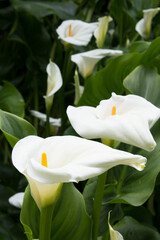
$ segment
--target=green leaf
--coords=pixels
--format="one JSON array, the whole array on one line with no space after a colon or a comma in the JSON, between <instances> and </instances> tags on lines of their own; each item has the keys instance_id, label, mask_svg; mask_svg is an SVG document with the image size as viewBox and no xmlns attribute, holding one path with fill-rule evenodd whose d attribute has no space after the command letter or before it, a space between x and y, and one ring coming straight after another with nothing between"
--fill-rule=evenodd
<instances>
[{"instance_id":1,"label":"green leaf","mask_svg":"<svg viewBox=\"0 0 160 240\"><path fill-rule=\"evenodd\" d=\"M156 229L148 226L146 226L140 223L131 217L127 216L128 217L125 217L119 222L115 225L113 226L114 230L116 230L120 232L124 238L126 240L143 240L147 239L158 240L160 239L160 235Z\"/></svg>"},{"instance_id":2,"label":"green leaf","mask_svg":"<svg viewBox=\"0 0 160 240\"><path fill-rule=\"evenodd\" d=\"M79 105L84 105L97 106L102 99L106 99L110 97L112 92L116 92L117 94L121 94L124 92L124 88L122 83L124 78L136 67L140 64L143 54L137 53L129 53L131 54L127 54L110 59L107 63L105 68L104 68L96 73L96 74L85 80L85 87L84 92L80 100Z\"/></svg>"},{"instance_id":3,"label":"green leaf","mask_svg":"<svg viewBox=\"0 0 160 240\"><path fill-rule=\"evenodd\" d=\"M152 62L154 59L155 58L160 55L160 37L157 37L156 39L152 41L152 42L144 54L143 59L143 64L152 64Z\"/></svg>"},{"instance_id":4,"label":"green leaf","mask_svg":"<svg viewBox=\"0 0 160 240\"><path fill-rule=\"evenodd\" d=\"M160 93L160 76L157 71L156 69L143 66L139 66L131 72L124 80L124 85L128 90L134 94L138 95L143 97L158 107L160 107L160 97L159 99Z\"/></svg>"},{"instance_id":5,"label":"green leaf","mask_svg":"<svg viewBox=\"0 0 160 240\"><path fill-rule=\"evenodd\" d=\"M39 19L44 17L50 15L56 14L59 18L64 19L68 19L72 17L73 18L75 14L77 6L73 1L61 2L56 1L52 2L46 1L45 2L39 1L28 1L12 0L12 4L16 11L23 12L21 11L26 12L34 16Z\"/></svg>"},{"instance_id":6,"label":"green leaf","mask_svg":"<svg viewBox=\"0 0 160 240\"><path fill-rule=\"evenodd\" d=\"M21 117L24 117L24 101L22 96L16 88L10 83L6 81L4 81L4 86L0 86L0 109L1 109L8 112L15 114Z\"/></svg>"},{"instance_id":7,"label":"green leaf","mask_svg":"<svg viewBox=\"0 0 160 240\"><path fill-rule=\"evenodd\" d=\"M110 13L113 17L116 22L118 26L119 34L119 39L120 45L123 43L125 43L127 37L129 36L129 38L133 38L135 34L135 26L136 22L135 20L130 14L129 8L126 7L127 5L124 0L112 0L109 6Z\"/></svg>"},{"instance_id":8,"label":"green leaf","mask_svg":"<svg viewBox=\"0 0 160 240\"><path fill-rule=\"evenodd\" d=\"M158 7L159 5L159 0L132 0L133 7L138 11L145 9L154 8Z\"/></svg>"},{"instance_id":9,"label":"green leaf","mask_svg":"<svg viewBox=\"0 0 160 240\"><path fill-rule=\"evenodd\" d=\"M150 46L151 42L143 41L136 41L138 42L134 42L130 47L130 52L144 52L146 50L148 50L146 49Z\"/></svg>"},{"instance_id":10,"label":"green leaf","mask_svg":"<svg viewBox=\"0 0 160 240\"><path fill-rule=\"evenodd\" d=\"M18 12L17 16L18 16L17 24L14 30L16 30L9 36L9 40L15 41L21 44L25 47L25 51L28 53L29 57L30 58L26 59L26 63L29 64L35 65L31 61L35 61L40 67L44 72L46 69L46 65L48 64L51 48L52 43L51 42L51 38L48 32L41 21L37 19L33 16L29 14L25 14L21 12ZM33 71L33 75L37 70L36 67Z\"/></svg>"},{"instance_id":11,"label":"green leaf","mask_svg":"<svg viewBox=\"0 0 160 240\"><path fill-rule=\"evenodd\" d=\"M69 240L86 240L90 239L91 229L91 224L90 219L86 212L85 207L84 200L80 192L76 189L72 183L63 184L61 192L57 200L54 211L52 225L51 240L64 240L62 239ZM38 238L39 232L38 234L39 220L39 210L30 194L29 186L26 191L21 213L21 221L23 225L25 224L28 228L32 230L33 238ZM28 240L30 240L31 232L29 231Z\"/></svg>"},{"instance_id":12,"label":"green leaf","mask_svg":"<svg viewBox=\"0 0 160 240\"><path fill-rule=\"evenodd\" d=\"M35 129L30 123L23 119L13 114L0 110L0 129L4 134L6 138L12 147L13 147L18 140L26 136L31 135L36 135L36 131Z\"/></svg>"}]
</instances>

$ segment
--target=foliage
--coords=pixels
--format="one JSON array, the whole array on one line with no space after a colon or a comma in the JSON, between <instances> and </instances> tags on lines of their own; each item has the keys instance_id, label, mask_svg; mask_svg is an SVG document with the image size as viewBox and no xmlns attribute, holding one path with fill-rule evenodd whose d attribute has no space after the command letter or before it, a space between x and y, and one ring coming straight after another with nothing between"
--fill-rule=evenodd
<instances>
[{"instance_id":1,"label":"foliage","mask_svg":"<svg viewBox=\"0 0 160 240\"><path fill-rule=\"evenodd\" d=\"M27 188L21 215L21 221L27 234L27 239L22 227L19 222L20 210L8 204L8 198L16 192L25 191L27 182L14 168L11 162L11 149L18 140L29 135L38 135L45 138L49 135L77 135L70 125L66 113L67 105L74 105L75 90L74 85L74 75L76 67L70 59L71 54L92 50L97 48L94 36L87 46L64 46L56 32L57 27L65 20L72 19L77 19L89 22L97 22L99 17L110 16L114 19L109 25L103 48L108 49L118 49L123 50L123 54L116 57L107 57L101 60L95 67L92 75L85 79L79 76L80 85L84 85L84 91L77 106L97 106L101 100L110 98L112 92L121 95L132 93L143 97L158 107L160 106L160 12L153 18L150 37L147 41L136 32L135 25L143 16L143 9L160 7L160 0L96 0L92 1L80 0L61 0L57 1L51 0L46 1L36 0L15 0L5 1L1 0L0 5L0 120L1 133L0 138L1 147L0 156L0 240L22 240L38 238L38 229L36 225L39 221L39 211ZM109 169L105 186L99 226L99 237L103 240L109 240L107 221L109 211L112 210L110 221L114 229L119 231L126 240L160 239L160 228L159 224L160 216L160 189L160 164L159 160L160 138L160 121L158 121L152 129L152 133L157 145L153 152L149 152L124 144L117 144L118 149L145 156L148 160L145 170L140 172L129 167L119 166ZM97 177L75 184L64 184L63 189L56 203L55 212L55 217L52 222L55 240L91 239L93 202L97 181ZM47 124L43 124L31 115L31 109L46 113L44 96L47 88L47 78L46 67L50 59L58 65L61 71L63 79L63 87L55 94L50 116L63 119L61 128L51 127L48 131ZM29 210L34 214L29 216Z\"/></svg>"}]
</instances>

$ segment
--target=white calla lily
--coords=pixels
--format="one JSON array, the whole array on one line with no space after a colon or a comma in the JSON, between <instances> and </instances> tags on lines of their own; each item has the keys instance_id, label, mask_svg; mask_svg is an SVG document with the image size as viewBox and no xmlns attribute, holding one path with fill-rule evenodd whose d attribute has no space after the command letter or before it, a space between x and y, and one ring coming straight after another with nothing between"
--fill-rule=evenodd
<instances>
[{"instance_id":1,"label":"white calla lily","mask_svg":"<svg viewBox=\"0 0 160 240\"><path fill-rule=\"evenodd\" d=\"M75 130L80 136L90 139L97 138L118 140L119 141L139 147L148 151L152 151L156 145L156 144L150 131L150 129L160 117L160 109L155 106L140 96L132 95L123 96L112 93L111 99L101 101L97 107L84 106L78 107L68 106L67 113L71 124Z\"/></svg>"},{"instance_id":2,"label":"white calla lily","mask_svg":"<svg viewBox=\"0 0 160 240\"><path fill-rule=\"evenodd\" d=\"M25 192L21 192L17 193L10 197L8 200L10 204L18 208L21 208L23 203L24 193Z\"/></svg>"},{"instance_id":3,"label":"white calla lily","mask_svg":"<svg viewBox=\"0 0 160 240\"><path fill-rule=\"evenodd\" d=\"M112 20L113 19L109 16L104 16L106 17L102 17L98 19L98 26L94 32L94 36L96 39L97 46L98 48L102 48L103 46L104 41L106 34L108 30L109 21L110 23Z\"/></svg>"},{"instance_id":4,"label":"white calla lily","mask_svg":"<svg viewBox=\"0 0 160 240\"><path fill-rule=\"evenodd\" d=\"M150 37L150 33L151 29L152 20L155 16L160 10L160 8L155 8L153 9L149 9L143 10L143 13L144 17L137 23L135 28L136 30L143 38L148 39Z\"/></svg>"},{"instance_id":5,"label":"white calla lily","mask_svg":"<svg viewBox=\"0 0 160 240\"><path fill-rule=\"evenodd\" d=\"M40 209L53 203L56 198L58 193L61 189L62 183L69 182L76 182L90 178L98 175L117 165L122 164L131 166L141 171L144 167L147 159L141 156L113 149L104 145L104 144L89 140L73 136L61 136L49 137L45 139L37 136L28 136L18 141L14 147L12 153L12 160L13 164L18 170L20 172L25 175L29 182L31 190L31 193L37 204Z\"/></svg>"},{"instance_id":6,"label":"white calla lily","mask_svg":"<svg viewBox=\"0 0 160 240\"><path fill-rule=\"evenodd\" d=\"M47 82L47 89L46 96L44 96L46 104L46 108L49 109L51 108L53 101L53 97L56 92L61 88L62 84L62 78L61 73L58 66L54 63L50 61L50 62L47 66L46 70L48 75Z\"/></svg>"},{"instance_id":7,"label":"white calla lily","mask_svg":"<svg viewBox=\"0 0 160 240\"><path fill-rule=\"evenodd\" d=\"M33 116L37 118L41 121L45 123L47 118L46 114L40 112L35 110L32 110L30 111ZM49 117L49 122L51 126L60 127L61 127L61 118L55 118Z\"/></svg>"},{"instance_id":8,"label":"white calla lily","mask_svg":"<svg viewBox=\"0 0 160 240\"><path fill-rule=\"evenodd\" d=\"M110 240L124 240L123 236L117 231L113 229L111 225L110 224L110 213L109 211L108 220L109 230L110 236Z\"/></svg>"},{"instance_id":9,"label":"white calla lily","mask_svg":"<svg viewBox=\"0 0 160 240\"><path fill-rule=\"evenodd\" d=\"M96 49L89 51L72 55L70 60L77 64L80 74L85 78L89 76L92 72L96 64L97 63L103 58L107 56L117 56L123 54L123 51L119 50L101 49Z\"/></svg>"},{"instance_id":10,"label":"white calla lily","mask_svg":"<svg viewBox=\"0 0 160 240\"><path fill-rule=\"evenodd\" d=\"M62 22L62 23L56 30L59 37L62 40L66 43L69 43L75 45L82 46L86 46L89 42L90 41L92 36L93 36L93 33L97 27L98 23L87 23L80 20L66 20Z\"/></svg>"}]
</instances>

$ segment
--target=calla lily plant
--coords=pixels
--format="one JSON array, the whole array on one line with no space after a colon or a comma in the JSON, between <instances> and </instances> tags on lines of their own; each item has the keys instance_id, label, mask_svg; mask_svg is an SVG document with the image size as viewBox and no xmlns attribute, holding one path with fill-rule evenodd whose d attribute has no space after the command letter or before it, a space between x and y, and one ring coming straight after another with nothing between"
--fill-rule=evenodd
<instances>
[{"instance_id":1,"label":"calla lily plant","mask_svg":"<svg viewBox=\"0 0 160 240\"><path fill-rule=\"evenodd\" d=\"M136 30L143 38L148 39L150 37L150 33L151 29L152 20L155 16L160 10L160 8L152 8L154 9L149 9L143 10L143 13L144 17L137 23L135 28Z\"/></svg>"},{"instance_id":2,"label":"calla lily plant","mask_svg":"<svg viewBox=\"0 0 160 240\"><path fill-rule=\"evenodd\" d=\"M160 109L155 106L145 99L140 96L132 95L123 96L112 93L111 99L106 100L102 100L97 107L84 106L78 107L69 106L67 109L67 113L72 126L80 136L90 139L98 138L105 139L110 139L115 140L129 144L133 145L151 152L155 148L156 144L150 131L150 129L160 117Z\"/></svg>"},{"instance_id":3,"label":"calla lily plant","mask_svg":"<svg viewBox=\"0 0 160 240\"><path fill-rule=\"evenodd\" d=\"M80 46L87 46L92 37L94 32L98 25L98 23L87 23L83 21L79 20L66 20L62 22L62 24L56 29L59 38L64 42L67 43Z\"/></svg>"},{"instance_id":4,"label":"calla lily plant","mask_svg":"<svg viewBox=\"0 0 160 240\"><path fill-rule=\"evenodd\" d=\"M83 77L84 78L88 77L92 72L96 64L97 63L103 58L107 56L117 56L123 54L123 51L119 50L101 49L96 49L89 51L72 55L70 60L77 64L78 68L78 69L80 73Z\"/></svg>"},{"instance_id":5,"label":"calla lily plant","mask_svg":"<svg viewBox=\"0 0 160 240\"><path fill-rule=\"evenodd\" d=\"M52 105L53 101L54 94L61 88L63 82L62 79L61 73L58 66L54 63L50 61L50 62L47 66L46 70L48 75L47 82L47 89L46 96L44 96L45 100L46 106L47 111L49 111Z\"/></svg>"},{"instance_id":6,"label":"calla lily plant","mask_svg":"<svg viewBox=\"0 0 160 240\"><path fill-rule=\"evenodd\" d=\"M54 202L61 188L63 182L76 182L90 178L98 175L117 165L122 164L131 166L140 171L144 168L146 162L146 158L138 155L135 155L108 147L101 143L73 136L59 136L49 137L45 139L37 136L28 136L18 141L14 147L12 153L12 160L13 164L18 170L20 172L25 175L30 185L32 196L40 209Z\"/></svg>"},{"instance_id":7,"label":"calla lily plant","mask_svg":"<svg viewBox=\"0 0 160 240\"><path fill-rule=\"evenodd\" d=\"M94 32L94 36L96 39L96 43L98 48L103 48L103 45L107 31L108 31L108 26L110 21L111 22L113 19L109 16L105 16L98 19L98 26Z\"/></svg>"},{"instance_id":8,"label":"calla lily plant","mask_svg":"<svg viewBox=\"0 0 160 240\"><path fill-rule=\"evenodd\" d=\"M30 111L33 116L39 119L42 123L42 124L46 122L47 118L46 114L40 112L35 110L32 110ZM49 122L51 126L57 127L61 127L61 118L55 118L49 117Z\"/></svg>"},{"instance_id":9,"label":"calla lily plant","mask_svg":"<svg viewBox=\"0 0 160 240\"><path fill-rule=\"evenodd\" d=\"M109 230L110 236L110 240L124 240L123 236L117 231L113 229L110 223L110 213L109 211L108 220Z\"/></svg>"}]
</instances>

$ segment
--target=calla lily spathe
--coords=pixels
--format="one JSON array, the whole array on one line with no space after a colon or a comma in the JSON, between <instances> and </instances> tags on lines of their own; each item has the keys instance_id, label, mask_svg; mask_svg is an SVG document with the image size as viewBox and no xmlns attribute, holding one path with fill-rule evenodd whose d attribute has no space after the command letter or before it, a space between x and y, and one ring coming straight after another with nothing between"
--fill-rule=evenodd
<instances>
[{"instance_id":1,"label":"calla lily spathe","mask_svg":"<svg viewBox=\"0 0 160 240\"><path fill-rule=\"evenodd\" d=\"M62 24L56 29L59 38L66 43L67 43L80 46L86 46L89 42L90 41L92 36L93 36L93 32L94 32L98 25L98 23L87 23L83 21L79 20L66 20L62 22Z\"/></svg>"},{"instance_id":2,"label":"calla lily spathe","mask_svg":"<svg viewBox=\"0 0 160 240\"><path fill-rule=\"evenodd\" d=\"M117 231L112 228L112 225L111 227L109 220L110 222L110 212L109 214L108 220L109 230L110 236L110 240L124 240L123 236Z\"/></svg>"},{"instance_id":3,"label":"calla lily spathe","mask_svg":"<svg viewBox=\"0 0 160 240\"><path fill-rule=\"evenodd\" d=\"M94 36L96 39L96 43L98 48L102 48L103 46L103 45L107 31L108 31L108 26L110 21L112 21L112 18L109 16L104 16L106 17L102 17L98 19L98 26L94 32Z\"/></svg>"},{"instance_id":4,"label":"calla lily spathe","mask_svg":"<svg viewBox=\"0 0 160 240\"><path fill-rule=\"evenodd\" d=\"M49 110L51 108L53 101L53 97L56 92L61 88L63 81L62 83L62 78L61 73L58 66L54 63L50 61L50 62L47 66L46 70L48 75L47 82L47 89L46 96L44 96L46 104L46 108Z\"/></svg>"},{"instance_id":5,"label":"calla lily spathe","mask_svg":"<svg viewBox=\"0 0 160 240\"><path fill-rule=\"evenodd\" d=\"M150 37L150 33L151 29L152 20L155 16L160 10L160 8L152 8L154 9L149 9L143 10L143 13L144 17L137 23L135 28L136 30L143 38L148 39Z\"/></svg>"},{"instance_id":6,"label":"calla lily spathe","mask_svg":"<svg viewBox=\"0 0 160 240\"><path fill-rule=\"evenodd\" d=\"M79 71L81 75L85 78L89 76L92 72L96 64L97 63L103 58L107 56L117 56L122 54L123 52L120 50L101 49L96 49L89 51L72 55L70 60L77 64L78 68Z\"/></svg>"},{"instance_id":7,"label":"calla lily spathe","mask_svg":"<svg viewBox=\"0 0 160 240\"><path fill-rule=\"evenodd\" d=\"M47 117L46 114L40 112L35 110L32 110L30 111L33 116L39 119L42 123L42 124L46 122ZM49 117L49 122L51 126L57 127L61 127L61 118L55 118Z\"/></svg>"},{"instance_id":8,"label":"calla lily spathe","mask_svg":"<svg viewBox=\"0 0 160 240\"><path fill-rule=\"evenodd\" d=\"M10 197L8 200L10 204L18 208L21 208L23 203L24 193L25 192L21 192L17 193Z\"/></svg>"},{"instance_id":9,"label":"calla lily spathe","mask_svg":"<svg viewBox=\"0 0 160 240\"><path fill-rule=\"evenodd\" d=\"M98 175L117 165L122 164L131 166L141 171L144 167L147 159L141 156L113 149L104 145L104 144L89 140L73 136L61 136L49 137L45 139L37 136L28 136L18 141L14 147L12 153L12 160L13 164L18 170L20 172L26 176L30 185L31 193L39 208L44 207L47 205L52 204L61 188L63 182L76 182L90 178ZM43 155L45 156L43 160Z\"/></svg>"},{"instance_id":10,"label":"calla lily spathe","mask_svg":"<svg viewBox=\"0 0 160 240\"><path fill-rule=\"evenodd\" d=\"M132 95L123 96L112 93L111 99L106 100L102 100L97 107L83 106L79 107L75 107L69 106L67 112L71 124L75 130L80 136L90 139L98 138L107 139L111 139L116 140L139 147L148 151L152 151L156 145L156 144L150 131L150 129L160 117L160 109L155 106L140 96Z\"/></svg>"}]
</instances>

